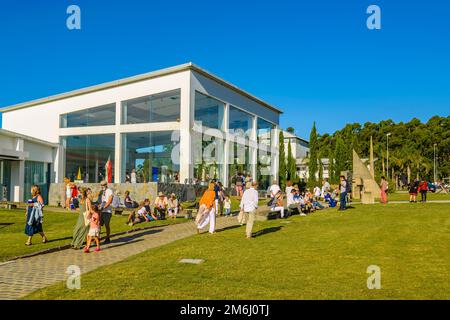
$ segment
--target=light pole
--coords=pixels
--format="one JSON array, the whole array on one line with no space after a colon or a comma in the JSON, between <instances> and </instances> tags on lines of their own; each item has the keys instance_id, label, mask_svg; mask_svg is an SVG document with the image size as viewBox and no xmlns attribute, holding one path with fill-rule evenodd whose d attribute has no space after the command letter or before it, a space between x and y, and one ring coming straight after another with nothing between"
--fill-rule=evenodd
<instances>
[{"instance_id":1,"label":"light pole","mask_svg":"<svg viewBox=\"0 0 450 320\"><path fill-rule=\"evenodd\" d=\"M386 135L387 139L387 178L389 181L389 136L391 136L391 133L389 133Z\"/></svg>"},{"instance_id":2,"label":"light pole","mask_svg":"<svg viewBox=\"0 0 450 320\"><path fill-rule=\"evenodd\" d=\"M436 161L436 149L437 145L435 142L434 147L434 183L438 182L437 181L436 178L437 174Z\"/></svg>"}]
</instances>

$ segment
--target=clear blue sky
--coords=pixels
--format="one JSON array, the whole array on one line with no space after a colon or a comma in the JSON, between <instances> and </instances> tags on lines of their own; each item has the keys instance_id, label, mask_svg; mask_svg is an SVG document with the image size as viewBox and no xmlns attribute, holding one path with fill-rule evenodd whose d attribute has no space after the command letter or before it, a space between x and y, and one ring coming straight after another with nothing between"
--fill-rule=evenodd
<instances>
[{"instance_id":1,"label":"clear blue sky","mask_svg":"<svg viewBox=\"0 0 450 320\"><path fill-rule=\"evenodd\" d=\"M434 114L448 116L450 112L450 2L443 0L414 1L398 0L393 1L375 0L254 1L236 0L219 1L205 0L188 1L130 0L125 1L87 0L58 1L42 0L10 1L0 3L0 106L5 106L191 61L284 110L281 120L282 127L294 126L299 135L307 138L313 121L317 121L319 133L333 132L349 122L375 122L389 118L402 122L415 116L425 121ZM82 12L82 31L69 31L66 27L66 9L71 4L80 5ZM371 4L378 4L382 10L382 31L371 31L366 28L366 9Z\"/></svg>"}]
</instances>

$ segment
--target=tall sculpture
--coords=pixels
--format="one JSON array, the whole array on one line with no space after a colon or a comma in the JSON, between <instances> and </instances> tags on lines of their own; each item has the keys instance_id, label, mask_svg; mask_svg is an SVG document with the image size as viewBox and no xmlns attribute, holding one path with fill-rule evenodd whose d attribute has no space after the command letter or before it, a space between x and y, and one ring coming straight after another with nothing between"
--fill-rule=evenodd
<instances>
[{"instance_id":1,"label":"tall sculpture","mask_svg":"<svg viewBox=\"0 0 450 320\"><path fill-rule=\"evenodd\" d=\"M381 191L379 186L375 180L374 166L373 145L373 141L371 136L370 147L370 155L369 164L370 168L369 170L354 149L353 152L353 184L352 195L354 199L361 199L362 204L370 204L375 203L375 198L379 197Z\"/></svg>"}]
</instances>

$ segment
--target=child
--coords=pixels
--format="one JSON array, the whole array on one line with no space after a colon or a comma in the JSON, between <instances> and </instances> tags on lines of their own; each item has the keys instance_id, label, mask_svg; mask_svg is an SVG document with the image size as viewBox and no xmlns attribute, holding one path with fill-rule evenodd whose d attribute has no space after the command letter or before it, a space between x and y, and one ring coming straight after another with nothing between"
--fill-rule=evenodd
<instances>
[{"instance_id":1,"label":"child","mask_svg":"<svg viewBox=\"0 0 450 320\"><path fill-rule=\"evenodd\" d=\"M92 240L93 239L94 239L97 246L97 248L93 251L95 252L99 252L100 250L100 221L99 223L100 217L100 211L98 206L94 205L89 215L90 225L90 227L87 238L87 242L86 246L84 250L85 253L89 253Z\"/></svg>"},{"instance_id":2,"label":"child","mask_svg":"<svg viewBox=\"0 0 450 320\"><path fill-rule=\"evenodd\" d=\"M149 222L153 221L158 220L156 216L151 212L150 205L150 201L149 199L145 199L140 205L137 211L137 214L134 210L128 218L127 224L130 226L144 222Z\"/></svg>"},{"instance_id":3,"label":"child","mask_svg":"<svg viewBox=\"0 0 450 320\"><path fill-rule=\"evenodd\" d=\"M230 216L231 212L231 201L229 196L226 196L224 202L225 216L228 217Z\"/></svg>"}]
</instances>

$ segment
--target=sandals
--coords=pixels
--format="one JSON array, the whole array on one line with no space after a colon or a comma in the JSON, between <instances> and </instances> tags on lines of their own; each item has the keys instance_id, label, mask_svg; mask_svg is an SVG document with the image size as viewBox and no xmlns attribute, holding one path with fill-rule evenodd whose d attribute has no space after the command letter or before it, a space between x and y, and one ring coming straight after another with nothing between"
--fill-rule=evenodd
<instances>
[{"instance_id":1,"label":"sandals","mask_svg":"<svg viewBox=\"0 0 450 320\"><path fill-rule=\"evenodd\" d=\"M48 241L47 237L44 237L42 241L43 244L44 242L44 244L48 242Z\"/></svg>"},{"instance_id":2,"label":"sandals","mask_svg":"<svg viewBox=\"0 0 450 320\"><path fill-rule=\"evenodd\" d=\"M27 246L31 246L32 244L32 243L28 241L24 244Z\"/></svg>"}]
</instances>

